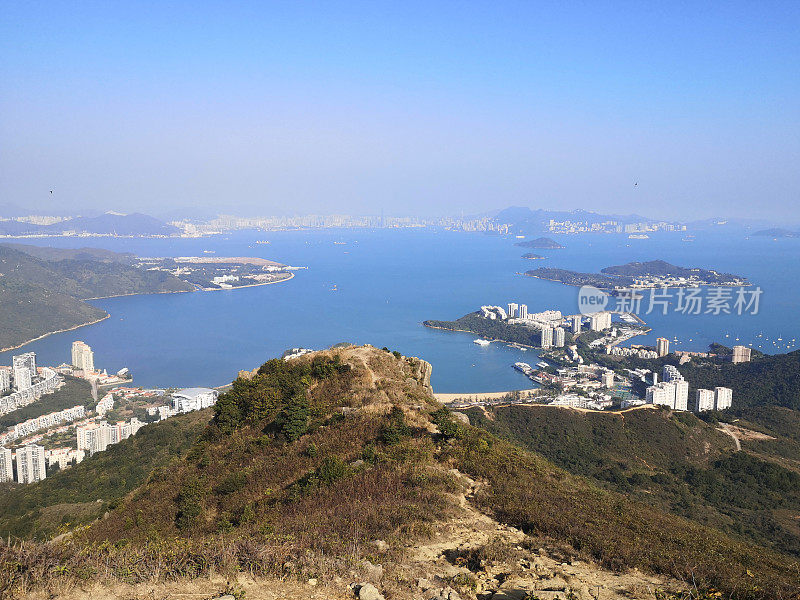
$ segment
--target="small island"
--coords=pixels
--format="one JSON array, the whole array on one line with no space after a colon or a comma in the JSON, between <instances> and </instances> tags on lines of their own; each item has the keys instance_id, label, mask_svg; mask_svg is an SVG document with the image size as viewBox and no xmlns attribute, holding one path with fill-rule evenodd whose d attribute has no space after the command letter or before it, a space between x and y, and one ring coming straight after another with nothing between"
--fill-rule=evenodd
<instances>
[{"instance_id":1,"label":"small island","mask_svg":"<svg viewBox=\"0 0 800 600\"><path fill-rule=\"evenodd\" d=\"M781 228L771 228L757 231L752 234L754 236L778 238L800 238L800 231L792 231L787 229Z\"/></svg>"},{"instance_id":2,"label":"small island","mask_svg":"<svg viewBox=\"0 0 800 600\"><path fill-rule=\"evenodd\" d=\"M521 258L529 260L541 260L547 258L545 257L537 254L531 253L527 253L521 256Z\"/></svg>"},{"instance_id":3,"label":"small island","mask_svg":"<svg viewBox=\"0 0 800 600\"><path fill-rule=\"evenodd\" d=\"M643 289L663 287L730 286L745 286L750 284L746 278L734 274L699 268L691 268L676 266L662 260L643 262L633 262L622 265L606 267L599 273L584 273L563 269L542 267L525 272L526 276L560 282L566 285L579 286L589 285L602 289L638 288Z\"/></svg>"},{"instance_id":4,"label":"small island","mask_svg":"<svg viewBox=\"0 0 800 600\"><path fill-rule=\"evenodd\" d=\"M516 243L515 246L526 248L541 249L562 249L566 247L550 238L545 237L541 237L535 239Z\"/></svg>"}]
</instances>

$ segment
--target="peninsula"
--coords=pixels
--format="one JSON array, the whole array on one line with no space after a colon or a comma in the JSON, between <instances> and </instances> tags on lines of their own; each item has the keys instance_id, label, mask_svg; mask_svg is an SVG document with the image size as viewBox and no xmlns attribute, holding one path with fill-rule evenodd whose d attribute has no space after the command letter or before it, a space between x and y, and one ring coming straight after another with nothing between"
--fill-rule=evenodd
<instances>
[{"instance_id":1,"label":"peninsula","mask_svg":"<svg viewBox=\"0 0 800 600\"><path fill-rule=\"evenodd\" d=\"M577 286L591 285L598 288L611 290L625 288L646 289L660 287L732 286L743 286L750 285L749 281L743 276L695 267L691 268L676 266L662 260L643 262L632 262L622 265L606 267L599 273L586 273L557 268L542 267L525 272L525 276L560 282L566 285Z\"/></svg>"},{"instance_id":2,"label":"peninsula","mask_svg":"<svg viewBox=\"0 0 800 600\"><path fill-rule=\"evenodd\" d=\"M94 248L66 249L10 244L0 246L0 351L15 348L47 335L95 323L108 317L108 312L85 301L116 296L217 290L268 284L291 279L293 267L259 258L233 257L140 258L128 253L118 253Z\"/></svg>"}]
</instances>

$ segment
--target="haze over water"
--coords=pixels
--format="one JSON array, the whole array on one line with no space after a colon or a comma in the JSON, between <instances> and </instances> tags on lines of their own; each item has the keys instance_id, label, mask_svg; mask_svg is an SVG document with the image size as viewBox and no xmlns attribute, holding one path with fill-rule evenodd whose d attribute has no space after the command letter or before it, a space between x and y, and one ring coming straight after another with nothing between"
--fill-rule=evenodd
<instances>
[{"instance_id":1,"label":"haze over water","mask_svg":"<svg viewBox=\"0 0 800 600\"><path fill-rule=\"evenodd\" d=\"M771 341L782 336L784 347L793 338L800 338L795 281L790 277L800 260L800 239L746 238L740 230L696 231L696 242L684 242L680 233L654 235L648 240L630 240L624 235L558 236L565 249L534 251L549 258L538 262L520 259L527 249L516 247L514 238L427 230L342 230L263 232L246 231L202 239L165 239L57 238L35 243L65 247L95 246L147 256L203 255L203 250L213 250L217 256L259 256L303 267L290 282L236 290L114 298L92 302L109 312L112 317L98 324L45 338L23 348L37 352L40 364L56 365L68 360L71 341L81 338L94 348L96 366L113 371L129 366L136 385L166 387L217 386L229 383L240 369L251 369L291 347L324 348L339 342L368 343L422 358L434 364L432 383L437 392L481 392L528 388L531 382L510 367L515 361L536 362L536 354L495 343L483 348L472 343L475 335L432 330L420 325L426 319L453 320L486 304L527 303L531 312L552 308L567 314L577 312L577 288L518 275L522 271L545 265L589 272L635 260L663 259L678 265L704 267L746 276L763 290L759 315L642 315L655 331L632 342L653 344L656 336L680 339L674 349L704 350L710 342L762 344L764 352L777 352ZM3 365L22 349L0 355ZM271 244L255 244L256 240L269 240Z\"/></svg>"}]
</instances>

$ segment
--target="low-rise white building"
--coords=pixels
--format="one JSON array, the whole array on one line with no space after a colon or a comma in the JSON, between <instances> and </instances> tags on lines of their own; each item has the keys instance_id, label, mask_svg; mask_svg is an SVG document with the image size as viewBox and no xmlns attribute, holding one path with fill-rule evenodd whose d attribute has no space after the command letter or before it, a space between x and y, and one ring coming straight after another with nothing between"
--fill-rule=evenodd
<instances>
[{"instance_id":1,"label":"low-rise white building","mask_svg":"<svg viewBox=\"0 0 800 600\"><path fill-rule=\"evenodd\" d=\"M207 408L215 404L219 393L217 390L206 388L186 388L172 394L173 402L173 410L177 413L184 413Z\"/></svg>"}]
</instances>

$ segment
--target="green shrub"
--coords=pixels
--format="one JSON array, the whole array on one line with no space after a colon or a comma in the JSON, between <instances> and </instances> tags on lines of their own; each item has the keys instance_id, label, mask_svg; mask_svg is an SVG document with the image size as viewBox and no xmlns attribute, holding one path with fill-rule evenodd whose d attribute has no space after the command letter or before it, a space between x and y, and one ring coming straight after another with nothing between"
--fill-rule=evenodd
<instances>
[{"instance_id":1,"label":"green shrub","mask_svg":"<svg viewBox=\"0 0 800 600\"><path fill-rule=\"evenodd\" d=\"M379 440L388 445L396 445L405 438L411 435L411 430L405 422L405 416L401 408L394 406L388 416L387 422L381 429L379 435Z\"/></svg>"},{"instance_id":2,"label":"green shrub","mask_svg":"<svg viewBox=\"0 0 800 600\"><path fill-rule=\"evenodd\" d=\"M202 513L202 500L205 494L205 485L200 479L194 476L190 476L183 484L179 492L177 499L177 504L176 527L180 530L184 531L191 528L196 522Z\"/></svg>"}]
</instances>

